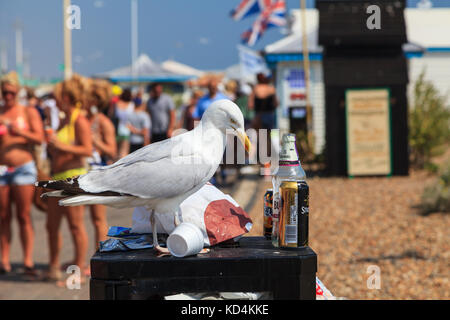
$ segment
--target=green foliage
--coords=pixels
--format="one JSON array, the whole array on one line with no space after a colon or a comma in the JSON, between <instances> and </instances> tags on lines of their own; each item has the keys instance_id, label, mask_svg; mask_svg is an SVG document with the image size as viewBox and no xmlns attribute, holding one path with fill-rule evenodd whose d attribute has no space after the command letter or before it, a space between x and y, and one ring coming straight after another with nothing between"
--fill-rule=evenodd
<instances>
[{"instance_id":1,"label":"green foliage","mask_svg":"<svg viewBox=\"0 0 450 320\"><path fill-rule=\"evenodd\" d=\"M308 135L303 131L300 131L296 132L296 145L300 160L303 163L312 163L315 156L313 151L312 142L308 140Z\"/></svg>"},{"instance_id":2,"label":"green foliage","mask_svg":"<svg viewBox=\"0 0 450 320\"><path fill-rule=\"evenodd\" d=\"M411 164L417 168L432 168L431 161L433 157L443 154L448 146L450 139L450 111L449 107L445 105L446 98L440 95L437 90L431 82L424 79L424 72L422 72L414 86L414 97L409 112L409 141L411 149Z\"/></svg>"},{"instance_id":3,"label":"green foliage","mask_svg":"<svg viewBox=\"0 0 450 320\"><path fill-rule=\"evenodd\" d=\"M450 161L444 167L443 171L436 181L431 185L425 188L422 196L420 208L423 215L426 215L435 212L443 212L450 213Z\"/></svg>"},{"instance_id":4,"label":"green foliage","mask_svg":"<svg viewBox=\"0 0 450 320\"><path fill-rule=\"evenodd\" d=\"M309 135L303 131L297 131L296 134L296 145L299 155L301 163L315 164L322 165L325 163L325 147L318 153L314 148L314 135L307 136Z\"/></svg>"}]
</instances>

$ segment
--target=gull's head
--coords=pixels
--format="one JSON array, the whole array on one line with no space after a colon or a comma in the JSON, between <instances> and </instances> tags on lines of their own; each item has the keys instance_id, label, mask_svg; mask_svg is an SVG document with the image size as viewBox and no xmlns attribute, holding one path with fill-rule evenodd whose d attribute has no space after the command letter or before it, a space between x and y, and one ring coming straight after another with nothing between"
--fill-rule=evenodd
<instances>
[{"instance_id":1,"label":"gull's head","mask_svg":"<svg viewBox=\"0 0 450 320\"><path fill-rule=\"evenodd\" d=\"M201 121L205 123L206 122L213 124L215 127L224 133L231 132L235 134L240 140L248 152L251 145L249 140L245 132L244 122L244 118L242 112L236 104L230 100L222 99L214 102L208 107L203 116Z\"/></svg>"}]
</instances>

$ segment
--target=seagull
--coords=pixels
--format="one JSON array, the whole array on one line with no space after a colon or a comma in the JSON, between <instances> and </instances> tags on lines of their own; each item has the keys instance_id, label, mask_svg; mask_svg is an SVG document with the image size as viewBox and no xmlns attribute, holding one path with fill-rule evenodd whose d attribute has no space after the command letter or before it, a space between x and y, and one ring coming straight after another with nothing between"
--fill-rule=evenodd
<instances>
[{"instance_id":1,"label":"seagull","mask_svg":"<svg viewBox=\"0 0 450 320\"><path fill-rule=\"evenodd\" d=\"M203 115L198 125L192 130L157 143L150 144L124 157L110 165L94 169L83 175L64 180L37 181L36 186L56 191L46 192L42 197L63 197L59 202L59 206L72 206L101 204L117 208L122 208L142 206L146 208L151 212L150 219L152 226L154 248L159 252L168 253L167 248L162 248L158 243L155 219L155 212L173 215L177 226L177 214L180 205L184 200L197 191L211 179L216 171L222 159L226 144L226 137L228 133L236 134L248 153L251 146L250 141L244 130L244 118L238 106L230 100L224 99L213 102Z\"/></svg>"}]
</instances>

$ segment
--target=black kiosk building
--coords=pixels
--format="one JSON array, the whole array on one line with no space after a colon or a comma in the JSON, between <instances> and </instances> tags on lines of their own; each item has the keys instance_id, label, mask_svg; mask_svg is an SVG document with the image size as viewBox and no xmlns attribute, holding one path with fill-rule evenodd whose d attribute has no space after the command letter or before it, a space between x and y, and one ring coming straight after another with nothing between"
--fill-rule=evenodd
<instances>
[{"instance_id":1,"label":"black kiosk building","mask_svg":"<svg viewBox=\"0 0 450 320\"><path fill-rule=\"evenodd\" d=\"M375 0L371 1L355 0L316 0L316 7L319 12L319 44L323 46L323 68L325 89L326 141L325 154L328 174L336 176L349 176L348 165L346 114L346 93L349 89L384 88L389 91L390 130L391 170L390 175L407 175L409 167L408 150L408 130L407 121L408 117L407 90L408 79L407 62L402 47L407 41L403 12L405 7L405 0Z\"/></svg>"}]
</instances>

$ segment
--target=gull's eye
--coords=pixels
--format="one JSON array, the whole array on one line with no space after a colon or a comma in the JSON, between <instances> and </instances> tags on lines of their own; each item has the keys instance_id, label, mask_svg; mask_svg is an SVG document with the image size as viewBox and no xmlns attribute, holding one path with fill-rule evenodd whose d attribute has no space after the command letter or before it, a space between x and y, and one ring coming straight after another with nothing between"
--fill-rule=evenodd
<instances>
[{"instance_id":1,"label":"gull's eye","mask_svg":"<svg viewBox=\"0 0 450 320\"><path fill-rule=\"evenodd\" d=\"M230 122L235 125L237 125L237 122L232 118L230 118Z\"/></svg>"}]
</instances>

